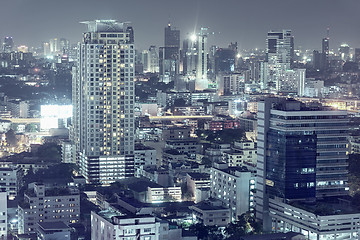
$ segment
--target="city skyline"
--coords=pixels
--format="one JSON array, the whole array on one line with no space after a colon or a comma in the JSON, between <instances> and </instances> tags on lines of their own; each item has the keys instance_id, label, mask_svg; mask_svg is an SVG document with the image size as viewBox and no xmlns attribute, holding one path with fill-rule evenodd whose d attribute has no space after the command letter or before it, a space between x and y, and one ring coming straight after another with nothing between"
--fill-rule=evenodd
<instances>
[{"instance_id":1,"label":"city skyline","mask_svg":"<svg viewBox=\"0 0 360 240\"><path fill-rule=\"evenodd\" d=\"M232 42L238 41L239 49L260 48L265 48L264 38L269 30L292 29L295 39L295 48L310 49L321 49L321 39L326 36L326 29L330 27L330 49L337 49L340 44L345 42L354 48L360 46L360 32L354 31L359 21L356 11L360 6L360 2L355 0L339 1L329 1L321 0L314 2L306 1L295 5L293 1L285 2L281 0L269 1L260 0L244 3L229 0L225 2L207 1L199 0L195 2L190 1L170 2L160 0L155 3L143 1L121 3L109 0L99 2L95 0L70 2L71 1L51 2L40 0L28 1L17 0L13 1L6 1L0 11L0 37L12 36L16 45L40 46L42 42L55 37L66 37L73 43L79 42L80 37L78 33L84 31L84 27L78 22L94 19L112 19L122 21L130 21L135 28L136 49L147 49L150 45L163 46L163 30L169 21L180 31L182 40L195 29L199 31L200 27L209 27L210 31L216 33L209 38L209 46L214 44L223 47ZM12 20L13 12L17 12L16 18ZM222 14L223 10L227 10L227 14ZM305 20L308 25L304 25Z\"/></svg>"}]
</instances>

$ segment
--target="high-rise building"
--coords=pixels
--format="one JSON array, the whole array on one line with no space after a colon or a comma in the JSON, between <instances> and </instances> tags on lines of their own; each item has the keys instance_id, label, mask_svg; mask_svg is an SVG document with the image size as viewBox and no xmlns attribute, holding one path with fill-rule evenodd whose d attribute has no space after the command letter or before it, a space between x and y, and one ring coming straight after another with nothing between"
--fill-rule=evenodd
<instances>
[{"instance_id":1,"label":"high-rise building","mask_svg":"<svg viewBox=\"0 0 360 240\"><path fill-rule=\"evenodd\" d=\"M218 48L215 54L215 73L217 74L220 72L225 72L227 73L232 72L235 70L236 56L236 52L234 49L228 48Z\"/></svg>"},{"instance_id":2,"label":"high-rise building","mask_svg":"<svg viewBox=\"0 0 360 240\"><path fill-rule=\"evenodd\" d=\"M169 23L167 27L165 29L165 59L168 59L179 60L180 40L180 30L174 29L171 28L171 24Z\"/></svg>"},{"instance_id":3,"label":"high-rise building","mask_svg":"<svg viewBox=\"0 0 360 240\"><path fill-rule=\"evenodd\" d=\"M298 95L303 93L304 86L305 84L306 73L306 69L291 69L293 70L280 71L278 81L279 79L279 92L283 93L292 94L296 94Z\"/></svg>"},{"instance_id":4,"label":"high-rise building","mask_svg":"<svg viewBox=\"0 0 360 240\"><path fill-rule=\"evenodd\" d=\"M50 38L49 44L50 42L50 53L53 54L59 53L60 49L59 39L55 38L51 39Z\"/></svg>"},{"instance_id":5,"label":"high-rise building","mask_svg":"<svg viewBox=\"0 0 360 240\"><path fill-rule=\"evenodd\" d=\"M148 71L154 73L160 72L159 71L159 58L158 53L156 48L157 47L152 45L152 46L149 47L148 54Z\"/></svg>"},{"instance_id":6,"label":"high-rise building","mask_svg":"<svg viewBox=\"0 0 360 240\"><path fill-rule=\"evenodd\" d=\"M195 75L196 71L197 63L197 39L196 35L192 35L183 41L183 53L182 58L183 56L183 74L186 75Z\"/></svg>"},{"instance_id":7,"label":"high-rise building","mask_svg":"<svg viewBox=\"0 0 360 240\"><path fill-rule=\"evenodd\" d=\"M329 50L330 52L329 45L329 37L327 37L322 39L322 54L321 69L323 70L327 70L329 67Z\"/></svg>"},{"instance_id":8,"label":"high-rise building","mask_svg":"<svg viewBox=\"0 0 360 240\"><path fill-rule=\"evenodd\" d=\"M208 48L207 44L208 36L208 28L202 27L199 34L198 33L197 54L198 58L197 63L196 73L195 88L197 90L203 90L208 88L208 84L207 71L208 70L207 66Z\"/></svg>"},{"instance_id":9,"label":"high-rise building","mask_svg":"<svg viewBox=\"0 0 360 240\"><path fill-rule=\"evenodd\" d=\"M272 91L278 92L280 88L278 80L278 75L280 71L285 71L291 69L294 58L294 38L292 35L291 30L283 30L281 31L270 31L267 36L266 43L266 60L268 63L269 73L266 80L266 88Z\"/></svg>"},{"instance_id":10,"label":"high-rise building","mask_svg":"<svg viewBox=\"0 0 360 240\"><path fill-rule=\"evenodd\" d=\"M338 50L342 60L345 61L351 60L350 59L350 48L348 44L344 43L340 45L339 50Z\"/></svg>"},{"instance_id":11,"label":"high-rise building","mask_svg":"<svg viewBox=\"0 0 360 240\"><path fill-rule=\"evenodd\" d=\"M59 41L59 49L60 53L63 53L68 54L70 49L70 41L64 38L61 38Z\"/></svg>"},{"instance_id":12,"label":"high-rise building","mask_svg":"<svg viewBox=\"0 0 360 240\"><path fill-rule=\"evenodd\" d=\"M319 105L306 105L298 101L281 98L268 98L258 103L258 141L256 209L257 218L263 220L265 232L271 230L271 205L269 208L269 201L282 202L287 203L299 200L314 201L328 197L335 197L347 195L349 190L347 173L348 159L347 151L348 119L346 111L337 110Z\"/></svg>"},{"instance_id":13,"label":"high-rise building","mask_svg":"<svg viewBox=\"0 0 360 240\"><path fill-rule=\"evenodd\" d=\"M8 53L12 52L13 50L14 45L13 38L11 37L6 37L4 38L3 47L3 52Z\"/></svg>"},{"instance_id":14,"label":"high-rise building","mask_svg":"<svg viewBox=\"0 0 360 240\"><path fill-rule=\"evenodd\" d=\"M160 72L163 81L168 82L172 80L175 75L179 73L180 50L180 30L172 29L170 22L165 29L164 47L159 49Z\"/></svg>"},{"instance_id":15,"label":"high-rise building","mask_svg":"<svg viewBox=\"0 0 360 240\"><path fill-rule=\"evenodd\" d=\"M50 55L50 43L46 42L44 42L43 45L43 54L45 57Z\"/></svg>"},{"instance_id":16,"label":"high-rise building","mask_svg":"<svg viewBox=\"0 0 360 240\"><path fill-rule=\"evenodd\" d=\"M358 65L359 67L360 61L360 48L355 48L354 59L354 63L355 61Z\"/></svg>"},{"instance_id":17,"label":"high-rise building","mask_svg":"<svg viewBox=\"0 0 360 240\"><path fill-rule=\"evenodd\" d=\"M114 20L96 20L84 22L88 27L88 31L84 33L82 42L78 45L78 58L77 65L73 72L73 126L72 140L76 144L77 160L80 166L80 171L89 183L96 183L107 184L123 178L133 176L134 171L134 83L135 51L131 36L126 23L121 23Z\"/></svg>"}]
</instances>

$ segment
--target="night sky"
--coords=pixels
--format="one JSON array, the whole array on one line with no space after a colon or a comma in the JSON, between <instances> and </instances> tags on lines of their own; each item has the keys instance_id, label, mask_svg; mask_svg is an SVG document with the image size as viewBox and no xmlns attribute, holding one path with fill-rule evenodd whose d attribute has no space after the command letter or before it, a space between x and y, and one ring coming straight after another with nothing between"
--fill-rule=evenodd
<instances>
[{"instance_id":1,"label":"night sky","mask_svg":"<svg viewBox=\"0 0 360 240\"><path fill-rule=\"evenodd\" d=\"M320 49L321 38L326 36L326 28L330 26L330 48L337 49L340 43L346 42L352 47L360 47L360 0L176 0L38 0L0 0L0 37L13 36L16 45L26 44L32 46L40 46L41 42L56 37L62 37L67 38L73 43L81 40L81 33L87 29L79 21L98 19L113 19L132 22L135 32L135 41L138 49L144 49L152 45L163 46L164 29L170 18L171 24L181 30L181 38L194 31L195 27L206 26L216 33L211 36L211 43L224 47L230 42L238 42L240 48L264 48L267 30L292 29L295 37L295 44L296 48Z\"/></svg>"}]
</instances>

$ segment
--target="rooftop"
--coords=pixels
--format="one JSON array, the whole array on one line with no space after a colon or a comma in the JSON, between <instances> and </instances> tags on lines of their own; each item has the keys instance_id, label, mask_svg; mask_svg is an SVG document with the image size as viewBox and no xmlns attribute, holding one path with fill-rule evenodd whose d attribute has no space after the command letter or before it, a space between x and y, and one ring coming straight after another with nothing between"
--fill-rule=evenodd
<instances>
[{"instance_id":1,"label":"rooftop","mask_svg":"<svg viewBox=\"0 0 360 240\"><path fill-rule=\"evenodd\" d=\"M139 181L129 184L128 187L129 189L134 191L137 192L144 192L148 190L148 187L153 188L163 188L162 186L156 183L149 181L143 180L139 180Z\"/></svg>"},{"instance_id":2,"label":"rooftop","mask_svg":"<svg viewBox=\"0 0 360 240\"><path fill-rule=\"evenodd\" d=\"M138 150L154 150L156 149L148 146L146 146L142 144L135 144L135 151Z\"/></svg>"},{"instance_id":3,"label":"rooftop","mask_svg":"<svg viewBox=\"0 0 360 240\"><path fill-rule=\"evenodd\" d=\"M319 200L315 202L309 202L299 201L291 202L290 205L310 212L316 215L325 216L331 215L352 214L360 213L360 209L352 204L352 197L350 196L345 196L341 197L331 197Z\"/></svg>"},{"instance_id":4,"label":"rooftop","mask_svg":"<svg viewBox=\"0 0 360 240\"><path fill-rule=\"evenodd\" d=\"M243 236L239 239L242 240L290 240L297 236L302 235L299 233L292 232L288 232L286 233L276 233L264 234L260 234L245 236ZM305 237L302 239L306 239ZM296 239L298 239L297 237Z\"/></svg>"},{"instance_id":5,"label":"rooftop","mask_svg":"<svg viewBox=\"0 0 360 240\"><path fill-rule=\"evenodd\" d=\"M213 167L216 169L232 175L235 175L236 172L250 172L247 167L243 166L241 167L235 166L237 167L229 167L222 169L223 168L219 168Z\"/></svg>"},{"instance_id":6,"label":"rooftop","mask_svg":"<svg viewBox=\"0 0 360 240\"><path fill-rule=\"evenodd\" d=\"M190 173L187 173L191 178L199 180L197 179L210 179L210 174L204 173L192 172L188 172Z\"/></svg>"},{"instance_id":7,"label":"rooftop","mask_svg":"<svg viewBox=\"0 0 360 240\"><path fill-rule=\"evenodd\" d=\"M124 32L124 28L126 28L126 23L119 22L115 20L95 20L91 21L85 21L80 23L87 24L88 26L88 31L91 32Z\"/></svg>"},{"instance_id":8,"label":"rooftop","mask_svg":"<svg viewBox=\"0 0 360 240\"><path fill-rule=\"evenodd\" d=\"M39 222L38 224L42 230L47 231L59 230L64 229L70 229L69 226L67 226L64 222L60 221L56 222Z\"/></svg>"},{"instance_id":9,"label":"rooftop","mask_svg":"<svg viewBox=\"0 0 360 240\"><path fill-rule=\"evenodd\" d=\"M230 209L218 204L214 204L210 201L203 201L193 206L194 207L195 207L199 209L204 211L209 210L229 210L230 212Z\"/></svg>"}]
</instances>

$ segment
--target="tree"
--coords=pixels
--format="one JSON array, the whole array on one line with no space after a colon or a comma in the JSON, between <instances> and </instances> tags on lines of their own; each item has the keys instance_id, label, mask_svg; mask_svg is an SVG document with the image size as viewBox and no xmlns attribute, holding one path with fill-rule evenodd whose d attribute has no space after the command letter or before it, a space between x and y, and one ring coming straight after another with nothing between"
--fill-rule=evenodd
<instances>
[{"instance_id":1,"label":"tree","mask_svg":"<svg viewBox=\"0 0 360 240\"><path fill-rule=\"evenodd\" d=\"M174 102L173 106L176 107L182 107L186 106L186 101L182 98L178 98L174 100Z\"/></svg>"},{"instance_id":2,"label":"tree","mask_svg":"<svg viewBox=\"0 0 360 240\"><path fill-rule=\"evenodd\" d=\"M18 141L16 137L15 131L12 129L9 130L9 131L5 133L6 137L6 141L8 145L12 147L16 147L18 145Z\"/></svg>"},{"instance_id":3,"label":"tree","mask_svg":"<svg viewBox=\"0 0 360 240\"><path fill-rule=\"evenodd\" d=\"M37 155L40 159L43 159L49 161L61 163L61 147L58 145L54 143L48 143L46 144L42 145L38 148Z\"/></svg>"},{"instance_id":4,"label":"tree","mask_svg":"<svg viewBox=\"0 0 360 240\"><path fill-rule=\"evenodd\" d=\"M206 157L203 157L201 160L201 164L206 165L204 166L208 168L212 166L212 162L210 158Z\"/></svg>"},{"instance_id":5,"label":"tree","mask_svg":"<svg viewBox=\"0 0 360 240\"><path fill-rule=\"evenodd\" d=\"M261 225L258 221L257 222L253 214L249 212L246 213L242 214L237 221L229 223L225 228L225 230L224 230L227 235L227 239L233 240L238 239L240 239L241 236L260 233L262 228Z\"/></svg>"},{"instance_id":6,"label":"tree","mask_svg":"<svg viewBox=\"0 0 360 240\"><path fill-rule=\"evenodd\" d=\"M191 225L189 228L189 230L193 231L198 237L199 240L218 240L223 239L223 236L220 229L216 226L206 226L200 223L198 223Z\"/></svg>"}]
</instances>

